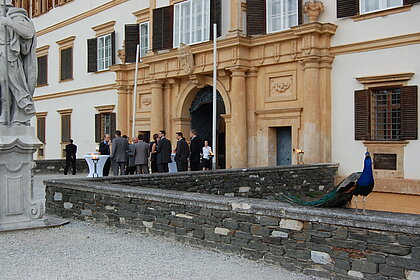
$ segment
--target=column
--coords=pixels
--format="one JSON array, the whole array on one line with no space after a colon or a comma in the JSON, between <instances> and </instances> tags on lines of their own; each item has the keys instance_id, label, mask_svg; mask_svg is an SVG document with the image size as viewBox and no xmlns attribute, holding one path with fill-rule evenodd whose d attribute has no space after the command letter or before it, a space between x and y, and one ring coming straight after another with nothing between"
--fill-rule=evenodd
<instances>
[{"instance_id":1,"label":"column","mask_svg":"<svg viewBox=\"0 0 420 280\"><path fill-rule=\"evenodd\" d=\"M116 128L117 130L121 130L122 134L127 134L127 135L132 132L131 131L129 127L130 126L127 111L131 111L129 107L128 100L130 89L132 87L125 85L119 85L117 88L118 99L117 110L117 124Z\"/></svg>"},{"instance_id":2,"label":"column","mask_svg":"<svg viewBox=\"0 0 420 280\"><path fill-rule=\"evenodd\" d=\"M229 32L228 36L236 36L243 32L242 21L242 0L231 0L230 3L230 25Z\"/></svg>"},{"instance_id":3,"label":"column","mask_svg":"<svg viewBox=\"0 0 420 280\"><path fill-rule=\"evenodd\" d=\"M151 134L153 134L159 131L160 130L164 129L164 121L163 98L163 81L159 80L155 80L151 82L151 93L152 97L151 112L151 119L150 124Z\"/></svg>"},{"instance_id":4,"label":"column","mask_svg":"<svg viewBox=\"0 0 420 280\"><path fill-rule=\"evenodd\" d=\"M231 140L231 147L230 151L232 168L243 168L247 167L247 145L248 141L247 134L247 111L246 80L246 68L236 67L229 70L232 72L231 79L231 90L230 94L231 100Z\"/></svg>"},{"instance_id":5,"label":"column","mask_svg":"<svg viewBox=\"0 0 420 280\"><path fill-rule=\"evenodd\" d=\"M257 121L255 113L256 104L255 99L256 101L257 85L257 77L258 73L256 68L251 68L247 73L246 86L247 84L247 111L248 147L247 152L248 150L248 162L247 167L254 167L258 166L257 149L257 124L256 126Z\"/></svg>"}]
</instances>

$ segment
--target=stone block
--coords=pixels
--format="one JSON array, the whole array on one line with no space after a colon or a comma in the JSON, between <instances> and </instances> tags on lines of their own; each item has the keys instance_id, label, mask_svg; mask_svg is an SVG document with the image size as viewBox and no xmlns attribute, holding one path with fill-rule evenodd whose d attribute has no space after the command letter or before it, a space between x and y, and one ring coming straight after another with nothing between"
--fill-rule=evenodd
<instances>
[{"instance_id":1,"label":"stone block","mask_svg":"<svg viewBox=\"0 0 420 280\"><path fill-rule=\"evenodd\" d=\"M406 270L406 276L407 280L420 280L420 271L412 271L408 270L407 272Z\"/></svg>"},{"instance_id":2,"label":"stone block","mask_svg":"<svg viewBox=\"0 0 420 280\"><path fill-rule=\"evenodd\" d=\"M364 261L358 260L353 260L352 265L352 270L357 271L359 271L365 273L377 273L378 269L378 264L371 262Z\"/></svg>"},{"instance_id":3,"label":"stone block","mask_svg":"<svg viewBox=\"0 0 420 280\"><path fill-rule=\"evenodd\" d=\"M92 210L88 209L82 209L81 211L81 215L86 216L92 216Z\"/></svg>"},{"instance_id":4,"label":"stone block","mask_svg":"<svg viewBox=\"0 0 420 280\"><path fill-rule=\"evenodd\" d=\"M350 270L351 266L350 267L350 262L344 260L338 259L337 258L334 262L336 267L344 270Z\"/></svg>"},{"instance_id":5,"label":"stone block","mask_svg":"<svg viewBox=\"0 0 420 280\"><path fill-rule=\"evenodd\" d=\"M416 259L404 257L394 256L388 256L387 259L386 264L390 266L398 267L410 270L420 271L420 259Z\"/></svg>"},{"instance_id":6,"label":"stone block","mask_svg":"<svg viewBox=\"0 0 420 280\"><path fill-rule=\"evenodd\" d=\"M413 247L411 251L411 254L412 258L420 259L420 247Z\"/></svg>"},{"instance_id":7,"label":"stone block","mask_svg":"<svg viewBox=\"0 0 420 280\"><path fill-rule=\"evenodd\" d=\"M298 231L302 230L303 228L303 223L299 221L295 220L287 219L282 219L280 222L280 228L293 230Z\"/></svg>"},{"instance_id":8,"label":"stone block","mask_svg":"<svg viewBox=\"0 0 420 280\"><path fill-rule=\"evenodd\" d=\"M289 236L289 234L285 232L281 231L273 231L271 234L272 237L281 238L288 238Z\"/></svg>"},{"instance_id":9,"label":"stone block","mask_svg":"<svg viewBox=\"0 0 420 280\"><path fill-rule=\"evenodd\" d=\"M64 203L63 205L64 209L70 210L68 209L72 209L74 205L72 204L74 203L68 202L64 202Z\"/></svg>"},{"instance_id":10,"label":"stone block","mask_svg":"<svg viewBox=\"0 0 420 280\"><path fill-rule=\"evenodd\" d=\"M311 258L311 255L309 251L303 250L288 249L287 251L286 249L286 256L287 256L294 259L307 260Z\"/></svg>"},{"instance_id":11,"label":"stone block","mask_svg":"<svg viewBox=\"0 0 420 280\"><path fill-rule=\"evenodd\" d=\"M397 255L401 256L405 256L409 254L411 250L410 247L406 246L397 245L389 244L384 245L382 244L370 244L369 243L368 248L373 251L380 252Z\"/></svg>"},{"instance_id":12,"label":"stone block","mask_svg":"<svg viewBox=\"0 0 420 280\"><path fill-rule=\"evenodd\" d=\"M251 189L251 187L245 186L243 187L239 187L239 193L246 193L250 191Z\"/></svg>"},{"instance_id":13,"label":"stone block","mask_svg":"<svg viewBox=\"0 0 420 280\"><path fill-rule=\"evenodd\" d=\"M54 201L62 201L63 197L62 193L60 192L55 192L54 195Z\"/></svg>"},{"instance_id":14,"label":"stone block","mask_svg":"<svg viewBox=\"0 0 420 280\"><path fill-rule=\"evenodd\" d=\"M330 255L328 253L316 251L311 251L311 259L314 263L321 264L332 264L332 260Z\"/></svg>"},{"instance_id":15,"label":"stone block","mask_svg":"<svg viewBox=\"0 0 420 280\"><path fill-rule=\"evenodd\" d=\"M230 230L226 228L223 228L217 227L214 229L214 233L216 234L223 235L227 236L230 232Z\"/></svg>"},{"instance_id":16,"label":"stone block","mask_svg":"<svg viewBox=\"0 0 420 280\"><path fill-rule=\"evenodd\" d=\"M352 277L363 279L364 276L363 273L362 273L358 271L356 271L350 270L349 272L348 270L348 275Z\"/></svg>"},{"instance_id":17,"label":"stone block","mask_svg":"<svg viewBox=\"0 0 420 280\"><path fill-rule=\"evenodd\" d=\"M391 277L400 278L400 279L405 277L405 273L404 269L397 267L392 267L385 264L379 264L379 272L382 276L383 275Z\"/></svg>"},{"instance_id":18,"label":"stone block","mask_svg":"<svg viewBox=\"0 0 420 280\"><path fill-rule=\"evenodd\" d=\"M229 218L225 219L224 219L222 224L223 224L224 227L235 230L239 228L239 227L238 223L234 220Z\"/></svg>"},{"instance_id":19,"label":"stone block","mask_svg":"<svg viewBox=\"0 0 420 280\"><path fill-rule=\"evenodd\" d=\"M374 254L370 254L372 255L367 255L367 261L370 262L381 264L385 263L386 261L386 257L384 255Z\"/></svg>"},{"instance_id":20,"label":"stone block","mask_svg":"<svg viewBox=\"0 0 420 280\"><path fill-rule=\"evenodd\" d=\"M252 239L252 235L250 233L238 231L234 234L235 239L236 238L250 240Z\"/></svg>"},{"instance_id":21,"label":"stone block","mask_svg":"<svg viewBox=\"0 0 420 280\"><path fill-rule=\"evenodd\" d=\"M147 228L153 228L154 222L147 221L143 221L142 224Z\"/></svg>"},{"instance_id":22,"label":"stone block","mask_svg":"<svg viewBox=\"0 0 420 280\"><path fill-rule=\"evenodd\" d=\"M379 244L390 243L394 243L397 241L397 237L394 235L390 233L385 233L387 234L370 231L368 235L368 243L375 243Z\"/></svg>"},{"instance_id":23,"label":"stone block","mask_svg":"<svg viewBox=\"0 0 420 280\"><path fill-rule=\"evenodd\" d=\"M176 214L175 216L179 218L191 220L195 219L194 218L194 217L189 215L183 214Z\"/></svg>"}]
</instances>

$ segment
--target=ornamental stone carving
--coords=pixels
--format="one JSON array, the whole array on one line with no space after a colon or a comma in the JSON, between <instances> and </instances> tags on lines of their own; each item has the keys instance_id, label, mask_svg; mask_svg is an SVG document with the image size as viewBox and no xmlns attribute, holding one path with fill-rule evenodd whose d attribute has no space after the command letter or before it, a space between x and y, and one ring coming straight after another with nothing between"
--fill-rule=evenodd
<instances>
[{"instance_id":1,"label":"ornamental stone carving","mask_svg":"<svg viewBox=\"0 0 420 280\"><path fill-rule=\"evenodd\" d=\"M120 49L118 50L118 54L117 54L123 65L124 63L125 65L126 59L125 43L125 41L124 39L122 49Z\"/></svg>"},{"instance_id":2,"label":"ornamental stone carving","mask_svg":"<svg viewBox=\"0 0 420 280\"><path fill-rule=\"evenodd\" d=\"M303 12L308 15L310 22L317 22L320 15L320 14L324 12L324 6L322 2L320 1L314 0L310 0L305 3L303 9L304 7Z\"/></svg>"},{"instance_id":3,"label":"ornamental stone carving","mask_svg":"<svg viewBox=\"0 0 420 280\"><path fill-rule=\"evenodd\" d=\"M189 75L193 73L194 69L194 59L190 46L183 43L181 43L178 49L178 59L180 63L182 69Z\"/></svg>"}]
</instances>

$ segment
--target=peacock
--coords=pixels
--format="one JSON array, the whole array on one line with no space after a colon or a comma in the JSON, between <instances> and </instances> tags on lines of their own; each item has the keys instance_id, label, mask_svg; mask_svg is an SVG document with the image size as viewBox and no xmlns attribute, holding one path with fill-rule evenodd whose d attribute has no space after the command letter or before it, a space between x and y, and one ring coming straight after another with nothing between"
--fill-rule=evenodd
<instances>
[{"instance_id":1,"label":"peacock","mask_svg":"<svg viewBox=\"0 0 420 280\"><path fill-rule=\"evenodd\" d=\"M358 196L363 195L363 213L365 213L366 196L372 192L374 185L374 181L372 167L372 160L368 151L366 152L364 162L364 167L362 172L357 172L353 173L345 179L341 181L339 185L337 186L330 192L316 201L306 201L296 196L283 195L280 199L296 204L307 206L324 207L345 207L349 205L353 196L355 196L356 212L358 211Z\"/></svg>"}]
</instances>

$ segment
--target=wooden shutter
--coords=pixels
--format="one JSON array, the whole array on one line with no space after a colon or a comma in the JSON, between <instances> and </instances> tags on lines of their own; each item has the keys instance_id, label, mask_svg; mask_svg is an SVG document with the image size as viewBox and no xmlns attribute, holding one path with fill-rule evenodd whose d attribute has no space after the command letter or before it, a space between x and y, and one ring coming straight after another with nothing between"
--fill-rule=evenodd
<instances>
[{"instance_id":1,"label":"wooden shutter","mask_svg":"<svg viewBox=\"0 0 420 280\"><path fill-rule=\"evenodd\" d=\"M359 12L359 0L337 0L337 18L340 18L353 16L358 14Z\"/></svg>"},{"instance_id":2,"label":"wooden shutter","mask_svg":"<svg viewBox=\"0 0 420 280\"><path fill-rule=\"evenodd\" d=\"M355 118L355 140L370 140L370 94L369 90L359 90L355 92L355 112L354 110Z\"/></svg>"},{"instance_id":3,"label":"wooden shutter","mask_svg":"<svg viewBox=\"0 0 420 280\"><path fill-rule=\"evenodd\" d=\"M401 140L417 140L418 138L418 86L406 86L401 88Z\"/></svg>"},{"instance_id":4,"label":"wooden shutter","mask_svg":"<svg viewBox=\"0 0 420 280\"><path fill-rule=\"evenodd\" d=\"M66 143L70 141L71 137L71 115L67 115L67 114L61 116L61 122L62 128L61 133L62 131L62 135L61 139L62 143Z\"/></svg>"},{"instance_id":5,"label":"wooden shutter","mask_svg":"<svg viewBox=\"0 0 420 280\"><path fill-rule=\"evenodd\" d=\"M47 72L48 66L47 59L47 55L42 56L37 58L38 68L37 85L45 85L48 83L47 80Z\"/></svg>"},{"instance_id":6,"label":"wooden shutter","mask_svg":"<svg viewBox=\"0 0 420 280\"><path fill-rule=\"evenodd\" d=\"M88 72L96 72L97 70L97 38L87 39L88 57Z\"/></svg>"},{"instance_id":7,"label":"wooden shutter","mask_svg":"<svg viewBox=\"0 0 420 280\"><path fill-rule=\"evenodd\" d=\"M40 141L45 144L45 122L46 118L44 117L41 117L37 118L37 136Z\"/></svg>"},{"instance_id":8,"label":"wooden shutter","mask_svg":"<svg viewBox=\"0 0 420 280\"><path fill-rule=\"evenodd\" d=\"M102 136L102 131L101 126L102 128L101 121L101 114L95 114L95 142L97 143L101 142Z\"/></svg>"},{"instance_id":9,"label":"wooden shutter","mask_svg":"<svg viewBox=\"0 0 420 280\"><path fill-rule=\"evenodd\" d=\"M111 61L112 65L115 65L116 63L116 50L115 39L116 41L115 36L115 31L111 33Z\"/></svg>"},{"instance_id":10,"label":"wooden shutter","mask_svg":"<svg viewBox=\"0 0 420 280\"><path fill-rule=\"evenodd\" d=\"M420 2L420 0L404 0L403 3L405 5L414 4Z\"/></svg>"},{"instance_id":11,"label":"wooden shutter","mask_svg":"<svg viewBox=\"0 0 420 280\"><path fill-rule=\"evenodd\" d=\"M258 35L265 34L266 32L266 1L264 0L247 0L247 34L250 35Z\"/></svg>"},{"instance_id":12,"label":"wooden shutter","mask_svg":"<svg viewBox=\"0 0 420 280\"><path fill-rule=\"evenodd\" d=\"M139 24L127 24L129 25L125 25L125 46L126 62L131 63L136 62L136 50L138 43L139 45L140 37Z\"/></svg>"},{"instance_id":13,"label":"wooden shutter","mask_svg":"<svg viewBox=\"0 0 420 280\"><path fill-rule=\"evenodd\" d=\"M71 79L73 76L73 50L72 48L69 48L61 50L61 77L60 77L62 81L64 80Z\"/></svg>"},{"instance_id":14,"label":"wooden shutter","mask_svg":"<svg viewBox=\"0 0 420 280\"><path fill-rule=\"evenodd\" d=\"M298 25L304 24L303 23L303 17L304 19L303 12L303 2L302 0L298 0Z\"/></svg>"},{"instance_id":15,"label":"wooden shutter","mask_svg":"<svg viewBox=\"0 0 420 280\"><path fill-rule=\"evenodd\" d=\"M173 46L173 6L168 6L160 8L153 10L153 36L152 34L153 42L153 51L157 51L167 49L171 49Z\"/></svg>"},{"instance_id":16,"label":"wooden shutter","mask_svg":"<svg viewBox=\"0 0 420 280\"><path fill-rule=\"evenodd\" d=\"M53 8L53 0L47 0L47 9L49 10Z\"/></svg>"},{"instance_id":17,"label":"wooden shutter","mask_svg":"<svg viewBox=\"0 0 420 280\"><path fill-rule=\"evenodd\" d=\"M213 40L213 24L216 23L217 25L217 37L221 36L221 26L222 22L221 19L222 15L221 0L211 0L210 5L210 40Z\"/></svg>"},{"instance_id":18,"label":"wooden shutter","mask_svg":"<svg viewBox=\"0 0 420 280\"><path fill-rule=\"evenodd\" d=\"M116 113L112 113L110 114L111 120L111 139L114 139L116 130Z\"/></svg>"}]
</instances>

